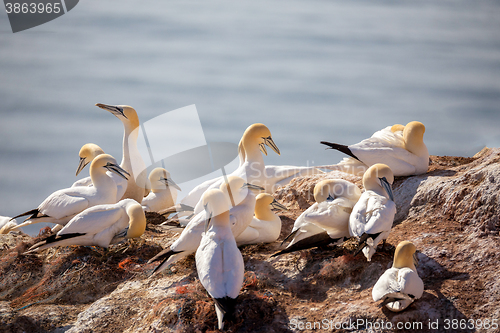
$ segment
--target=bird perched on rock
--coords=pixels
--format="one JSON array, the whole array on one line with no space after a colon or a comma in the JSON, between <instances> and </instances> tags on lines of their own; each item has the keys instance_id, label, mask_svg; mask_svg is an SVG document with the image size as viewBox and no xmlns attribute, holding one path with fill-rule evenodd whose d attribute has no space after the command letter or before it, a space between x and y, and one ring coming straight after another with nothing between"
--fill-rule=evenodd
<instances>
[{"instance_id":1,"label":"bird perched on rock","mask_svg":"<svg viewBox=\"0 0 500 333\"><path fill-rule=\"evenodd\" d=\"M177 190L181 190L180 188L172 179L169 172L163 168L154 168L149 175L149 181L151 185L151 192L141 201L145 211L152 212L158 212L174 205L177 198Z\"/></svg>"},{"instance_id":2,"label":"bird perched on rock","mask_svg":"<svg viewBox=\"0 0 500 333\"><path fill-rule=\"evenodd\" d=\"M421 122L413 121L404 126L398 124L386 128L373 134L373 136L360 142L349 146L323 141L321 143L326 145L350 156L339 163L331 166L322 166L316 167L326 169L343 171L361 176L369 167L377 163L383 163L389 166L395 176L405 176L422 174L427 172L429 161L429 154L426 146L423 141L423 137L425 132L425 127Z\"/></svg>"},{"instance_id":3,"label":"bird perched on rock","mask_svg":"<svg viewBox=\"0 0 500 333\"><path fill-rule=\"evenodd\" d=\"M133 238L139 237L144 233L146 226L146 220L144 212L140 204L132 199L124 199L117 203L111 204L97 205L85 210L74 217L56 234L50 236L41 242L34 245L30 248L28 252L39 251L50 247L59 246L77 245L90 246L96 245L106 248L111 244L117 243L123 240Z\"/></svg>"},{"instance_id":4,"label":"bird perched on rock","mask_svg":"<svg viewBox=\"0 0 500 333\"><path fill-rule=\"evenodd\" d=\"M361 193L360 189L354 184L342 179L326 179L317 183L314 188L314 197L316 202L300 215L295 222L291 233L284 239L283 243L291 238L292 240L285 249L272 255L275 256L309 248L331 244L340 245L345 239L350 237L349 230L349 217L354 206L360 197Z\"/></svg>"},{"instance_id":5,"label":"bird perched on rock","mask_svg":"<svg viewBox=\"0 0 500 333\"><path fill-rule=\"evenodd\" d=\"M376 250L377 245L383 240L387 238L392 228L394 217L396 213L396 207L391 186L394 180L393 174L390 168L384 164L375 164L370 167L363 176L363 185L365 189L358 201L354 206L349 219L349 234L359 238L359 246L355 255L361 250L369 261Z\"/></svg>"},{"instance_id":6,"label":"bird perched on rock","mask_svg":"<svg viewBox=\"0 0 500 333\"><path fill-rule=\"evenodd\" d=\"M243 283L244 275L244 264L242 256L236 244L230 225L229 203L222 191L215 189L210 189L203 196L203 203L206 208L208 218L203 235L195 256L198 275L201 283L215 302L219 330L222 330L224 326L224 315L231 315Z\"/></svg>"},{"instance_id":7,"label":"bird perched on rock","mask_svg":"<svg viewBox=\"0 0 500 333\"><path fill-rule=\"evenodd\" d=\"M281 231L281 218L273 212L271 208L282 210L287 210L287 208L278 202L272 195L265 193L261 193L256 196L255 215L246 229L235 238L238 246L248 244L271 243L277 240Z\"/></svg>"},{"instance_id":8,"label":"bird perched on rock","mask_svg":"<svg viewBox=\"0 0 500 333\"><path fill-rule=\"evenodd\" d=\"M93 186L87 186L73 187L56 191L49 196L35 209L25 212L13 218L30 215L24 222L15 227L16 229L27 225L42 222L46 222L64 225L77 214L90 207L101 204L111 204L117 202L117 186L113 179L105 171L113 172L126 179L127 172L120 167L112 156L107 154L101 154L92 161L90 168L90 176L92 180Z\"/></svg>"},{"instance_id":9,"label":"bird perched on rock","mask_svg":"<svg viewBox=\"0 0 500 333\"><path fill-rule=\"evenodd\" d=\"M416 255L416 248L413 243L406 241L399 243L395 251L393 266L384 272L373 287L372 294L374 302L383 301L379 306L385 306L390 310L394 312L399 312L407 308L415 299L419 299L422 295L424 290L424 285L422 280L418 275L416 268L418 261Z\"/></svg>"}]
</instances>

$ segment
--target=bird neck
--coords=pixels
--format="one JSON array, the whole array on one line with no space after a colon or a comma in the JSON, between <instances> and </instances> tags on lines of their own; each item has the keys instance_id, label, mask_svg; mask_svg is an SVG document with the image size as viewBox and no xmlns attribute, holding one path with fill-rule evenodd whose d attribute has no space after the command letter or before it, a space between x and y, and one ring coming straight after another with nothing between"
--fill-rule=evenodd
<instances>
[{"instance_id":1,"label":"bird neck","mask_svg":"<svg viewBox=\"0 0 500 333\"><path fill-rule=\"evenodd\" d=\"M266 205L266 207L258 206L256 206L255 213L255 217L260 220L263 220L270 221L275 219L276 215L269 207L269 205Z\"/></svg>"},{"instance_id":2,"label":"bird neck","mask_svg":"<svg viewBox=\"0 0 500 333\"><path fill-rule=\"evenodd\" d=\"M254 162L259 162L263 163L263 159L262 154L260 150L258 141L255 137L244 136L241 141L241 144L244 151L245 156L244 157L245 162L249 161Z\"/></svg>"},{"instance_id":3,"label":"bird neck","mask_svg":"<svg viewBox=\"0 0 500 333\"><path fill-rule=\"evenodd\" d=\"M98 190L102 188L109 188L110 190L115 189L116 192L116 187L115 183L111 177L106 173L106 169L102 167L96 167L92 168L92 164L89 172L93 186Z\"/></svg>"},{"instance_id":4,"label":"bird neck","mask_svg":"<svg viewBox=\"0 0 500 333\"><path fill-rule=\"evenodd\" d=\"M146 226L146 220L144 212L142 208L139 204L135 203L127 208L127 214L129 217L129 227L127 233L127 238L133 238L140 237L144 233Z\"/></svg>"},{"instance_id":5,"label":"bird neck","mask_svg":"<svg viewBox=\"0 0 500 333\"><path fill-rule=\"evenodd\" d=\"M213 217L211 221L212 226L223 227L229 227L230 225L230 215L229 211L225 211L225 212Z\"/></svg>"},{"instance_id":6,"label":"bird neck","mask_svg":"<svg viewBox=\"0 0 500 333\"><path fill-rule=\"evenodd\" d=\"M417 156L421 156L428 155L428 151L426 146L423 141L423 132L419 131L409 128L405 128L403 133L403 137L405 144L405 149Z\"/></svg>"}]
</instances>

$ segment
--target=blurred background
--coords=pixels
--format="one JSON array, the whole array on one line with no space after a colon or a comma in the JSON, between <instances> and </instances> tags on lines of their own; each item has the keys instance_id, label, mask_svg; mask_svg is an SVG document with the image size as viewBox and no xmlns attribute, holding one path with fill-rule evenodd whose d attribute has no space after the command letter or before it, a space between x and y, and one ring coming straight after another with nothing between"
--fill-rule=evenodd
<instances>
[{"instance_id":1,"label":"blurred background","mask_svg":"<svg viewBox=\"0 0 500 333\"><path fill-rule=\"evenodd\" d=\"M159 1L153 2L84 0L61 18L13 35L4 8L0 12L0 215L12 216L36 207L52 191L71 186L79 160L78 152L83 143L94 142L121 161L123 128L121 122L109 113L93 106L97 103L132 105L143 122L169 111L195 103L207 142L222 141L237 144L244 130L252 123L261 122L268 126L282 154L278 156L270 151L265 164L316 165L337 163L343 156L325 148L318 142L324 140L346 144L356 143L388 125L418 120L427 125L424 140L431 154L471 156L485 146L500 147L500 1L299 1ZM192 185L180 184L185 196ZM28 232L37 232L43 226L37 225ZM79 177L88 176L88 166Z\"/></svg>"}]
</instances>

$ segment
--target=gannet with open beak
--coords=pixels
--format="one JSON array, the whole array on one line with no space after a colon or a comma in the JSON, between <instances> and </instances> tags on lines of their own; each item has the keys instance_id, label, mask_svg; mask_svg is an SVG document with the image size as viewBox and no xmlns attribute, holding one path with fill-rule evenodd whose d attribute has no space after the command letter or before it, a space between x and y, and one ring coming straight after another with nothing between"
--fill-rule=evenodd
<instances>
[{"instance_id":1,"label":"gannet with open beak","mask_svg":"<svg viewBox=\"0 0 500 333\"><path fill-rule=\"evenodd\" d=\"M273 212L271 208L282 210L287 210L287 208L278 202L272 195L265 193L261 193L256 196L255 215L247 228L235 238L238 246L250 244L271 243L278 239L281 231L281 218Z\"/></svg>"},{"instance_id":2,"label":"gannet with open beak","mask_svg":"<svg viewBox=\"0 0 500 333\"><path fill-rule=\"evenodd\" d=\"M314 188L314 197L316 202L300 215L295 222L292 232L284 239L283 243L290 239L292 239L288 246L283 250L271 255L275 256L309 248L331 244L340 245L345 239L350 237L349 230L349 217L354 206L361 196L361 190L354 184L342 179L326 179L317 183Z\"/></svg>"},{"instance_id":3,"label":"gannet with open beak","mask_svg":"<svg viewBox=\"0 0 500 333\"><path fill-rule=\"evenodd\" d=\"M140 237L144 233L146 226L146 219L142 206L132 199L124 199L117 203L113 204L107 204L94 206L85 210L74 217L56 234L50 236L41 242L34 245L29 249L28 253L56 246L82 245L83 246L98 246L106 248L111 244L117 243L123 240L127 239Z\"/></svg>"},{"instance_id":4,"label":"gannet with open beak","mask_svg":"<svg viewBox=\"0 0 500 333\"><path fill-rule=\"evenodd\" d=\"M6 234L10 232L10 230L17 226L17 224L16 220L9 217L0 216L0 234Z\"/></svg>"},{"instance_id":5,"label":"gannet with open beak","mask_svg":"<svg viewBox=\"0 0 500 333\"><path fill-rule=\"evenodd\" d=\"M92 180L93 186L87 186L75 187L59 190L53 193L49 196L35 209L26 212L13 218L30 215L25 221L17 226L16 229L28 225L41 222L46 222L64 225L77 214L90 207L101 204L108 204L117 203L116 198L117 188L116 184L105 171L111 171L126 179L127 172L120 167L112 156L107 154L101 154L92 161L90 168L90 176Z\"/></svg>"},{"instance_id":6,"label":"gannet with open beak","mask_svg":"<svg viewBox=\"0 0 500 333\"><path fill-rule=\"evenodd\" d=\"M114 106L99 103L95 105L111 113L121 120L124 126L123 149L123 155L120 167L127 171L130 175L125 193L121 199L130 198L135 200L141 204L144 196L148 195L150 189L148 184L148 180L146 166L142 158L138 149L137 142L139 131L140 122L135 109L129 106L123 105Z\"/></svg>"},{"instance_id":7,"label":"gannet with open beak","mask_svg":"<svg viewBox=\"0 0 500 333\"><path fill-rule=\"evenodd\" d=\"M203 235L195 256L198 275L201 283L215 302L219 330L222 330L224 326L223 319L226 314L230 315L234 308L235 303L243 284L244 276L244 262L241 254L236 244L230 224L229 205L226 196L222 191L215 189L210 189L203 196L203 204L207 212L208 218Z\"/></svg>"},{"instance_id":8,"label":"gannet with open beak","mask_svg":"<svg viewBox=\"0 0 500 333\"><path fill-rule=\"evenodd\" d=\"M174 205L177 198L177 190L181 191L180 187L173 181L168 171L163 168L154 168L149 175L149 181L151 185L151 191L148 196L143 199L142 204L144 210L148 212L158 212Z\"/></svg>"},{"instance_id":9,"label":"gannet with open beak","mask_svg":"<svg viewBox=\"0 0 500 333\"><path fill-rule=\"evenodd\" d=\"M86 143L80 150L79 155L80 159L78 167L76 173L76 177L84 169L86 165L93 161L94 158L105 153L98 145L91 143ZM120 176L114 173L107 171L107 174L115 181L117 188L117 197L116 201L118 202L123 196L127 187L127 180ZM75 182L71 187L86 186L92 186L92 182L90 176L89 177L83 178Z\"/></svg>"},{"instance_id":10,"label":"gannet with open beak","mask_svg":"<svg viewBox=\"0 0 500 333\"><path fill-rule=\"evenodd\" d=\"M227 176L228 183L221 184L219 189L223 192L226 197L227 201L235 205L229 210L230 218L230 225L234 235L238 235L243 232L251 222L254 214L256 200L254 194L249 190L262 190L262 188L244 182L241 178L234 176ZM164 249L148 262L162 261L153 272L153 274L160 272L171 264L188 255L195 252L200 243L206 219L207 219L206 210L204 209L192 218L175 242L168 248Z\"/></svg>"},{"instance_id":11,"label":"gannet with open beak","mask_svg":"<svg viewBox=\"0 0 500 333\"><path fill-rule=\"evenodd\" d=\"M405 309L416 299L421 298L424 290L424 285L422 280L419 276L416 269L418 262L416 255L416 248L413 243L406 241L402 241L398 245L395 251L393 265L390 269L386 270L373 287L372 292L372 297L375 302L383 300L379 307L385 306L390 310L394 312L399 312Z\"/></svg>"},{"instance_id":12,"label":"gannet with open beak","mask_svg":"<svg viewBox=\"0 0 500 333\"><path fill-rule=\"evenodd\" d=\"M429 161L429 154L426 146L423 141L423 137L425 132L425 127L421 122L413 121L404 126L398 124L375 133L372 137L355 144L348 146L322 141L321 143L326 145L330 148L338 150L350 156L336 165L328 166L322 166L316 167L325 169L338 170L355 174L360 176L371 166L377 163L383 163L389 166L395 176L405 176L422 174L427 172ZM400 134L403 127L402 136Z\"/></svg>"},{"instance_id":13,"label":"gannet with open beak","mask_svg":"<svg viewBox=\"0 0 500 333\"><path fill-rule=\"evenodd\" d=\"M349 219L349 229L350 235L359 238L359 246L356 255L361 249L369 262L376 249L377 245L388 237L391 230L396 211L396 207L391 186L394 180L393 174L390 168L384 164L375 164L368 169L363 177L363 185L365 189L359 200L353 208L352 212Z\"/></svg>"}]
</instances>

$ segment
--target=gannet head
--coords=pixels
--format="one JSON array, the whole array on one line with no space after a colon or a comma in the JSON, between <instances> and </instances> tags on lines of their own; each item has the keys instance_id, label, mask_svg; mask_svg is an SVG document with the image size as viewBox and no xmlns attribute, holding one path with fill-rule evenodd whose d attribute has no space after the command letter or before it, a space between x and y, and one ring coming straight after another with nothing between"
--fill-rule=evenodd
<instances>
[{"instance_id":1,"label":"gannet head","mask_svg":"<svg viewBox=\"0 0 500 333\"><path fill-rule=\"evenodd\" d=\"M255 217L258 219L264 220L271 213L270 209L287 210L287 208L276 200L273 196L267 193L261 193L256 196Z\"/></svg>"},{"instance_id":2,"label":"gannet head","mask_svg":"<svg viewBox=\"0 0 500 333\"><path fill-rule=\"evenodd\" d=\"M102 168L103 168L117 174L123 178L127 179L126 175L130 176L130 174L119 166L116 161L111 155L107 154L102 154L93 159L90 168L91 177L94 173L99 172L105 173L105 170L101 172Z\"/></svg>"},{"instance_id":3,"label":"gannet head","mask_svg":"<svg viewBox=\"0 0 500 333\"><path fill-rule=\"evenodd\" d=\"M421 151L425 148L425 152L428 152L423 141L423 137L425 132L425 126L421 122L417 121L412 121L407 124L404 128L403 133L403 137L405 144L405 148L409 151L416 155L420 155Z\"/></svg>"},{"instance_id":4,"label":"gannet head","mask_svg":"<svg viewBox=\"0 0 500 333\"><path fill-rule=\"evenodd\" d=\"M83 145L79 152L80 162L79 160L79 165L76 172L76 176L84 169L86 165L92 161L93 159L99 155L104 154L104 151L97 145L92 143L88 143L84 145Z\"/></svg>"},{"instance_id":5,"label":"gannet head","mask_svg":"<svg viewBox=\"0 0 500 333\"><path fill-rule=\"evenodd\" d=\"M139 126L139 119L136 112L134 108L126 105L109 105L99 103L95 104L100 108L110 112L123 122L124 124L129 125L133 130Z\"/></svg>"},{"instance_id":6,"label":"gannet head","mask_svg":"<svg viewBox=\"0 0 500 333\"><path fill-rule=\"evenodd\" d=\"M238 205L247 195L247 189L262 191L265 189L262 187L248 183L246 183L244 179L240 177L236 176L230 175L223 182L220 186L220 189L229 199L232 204L234 201L234 205Z\"/></svg>"},{"instance_id":7,"label":"gannet head","mask_svg":"<svg viewBox=\"0 0 500 333\"><path fill-rule=\"evenodd\" d=\"M394 201L393 191L391 187L394 181L394 176L392 171L389 166L379 163L373 165L367 170L363 176L363 184L366 190L373 190L376 192L381 188L385 190L390 200Z\"/></svg>"},{"instance_id":8,"label":"gannet head","mask_svg":"<svg viewBox=\"0 0 500 333\"><path fill-rule=\"evenodd\" d=\"M393 266L395 268L402 268L406 267L410 268L416 272L416 266L418 266L418 260L416 256L416 247L412 242L408 241L401 241L396 248L394 257Z\"/></svg>"},{"instance_id":9,"label":"gannet head","mask_svg":"<svg viewBox=\"0 0 500 333\"><path fill-rule=\"evenodd\" d=\"M354 184L350 184L348 181L341 179L326 179L317 183L314 188L314 197L316 202L321 203L319 202L329 201L333 200L339 197L344 197L349 200L357 201L361 195L361 191Z\"/></svg>"},{"instance_id":10,"label":"gannet head","mask_svg":"<svg viewBox=\"0 0 500 333\"><path fill-rule=\"evenodd\" d=\"M205 231L208 230L212 222L215 225L229 225L229 209L230 207L229 202L225 194L219 189L208 189L203 195L202 199L202 203L207 215L207 218L205 226ZM214 218L215 217L221 217L219 218Z\"/></svg>"},{"instance_id":11,"label":"gannet head","mask_svg":"<svg viewBox=\"0 0 500 333\"><path fill-rule=\"evenodd\" d=\"M394 133L401 131L403 131L405 127L404 125L400 124L396 124L391 127L391 132Z\"/></svg>"},{"instance_id":12,"label":"gannet head","mask_svg":"<svg viewBox=\"0 0 500 333\"><path fill-rule=\"evenodd\" d=\"M272 138L270 130L263 124L259 123L255 123L248 127L245 131L243 135L242 140L243 146L251 145L254 144L258 144L262 152L267 156L267 149L264 147L267 145L279 155L280 155L280 150L274 142Z\"/></svg>"},{"instance_id":13,"label":"gannet head","mask_svg":"<svg viewBox=\"0 0 500 333\"><path fill-rule=\"evenodd\" d=\"M127 205L126 211L129 218L129 225L126 237L129 238L136 238L141 236L144 232L146 228L146 217L141 205L132 199L128 199L134 202Z\"/></svg>"},{"instance_id":14,"label":"gannet head","mask_svg":"<svg viewBox=\"0 0 500 333\"><path fill-rule=\"evenodd\" d=\"M149 176L149 180L151 184L151 187L153 191L160 190L164 190L168 188L168 187L172 187L180 191L181 191L180 187L172 180L169 172L163 168L158 167L152 170Z\"/></svg>"}]
</instances>

